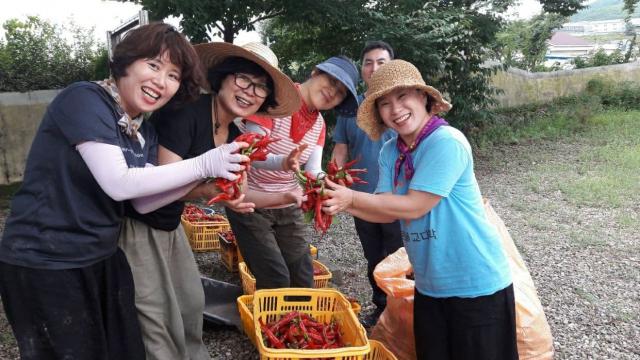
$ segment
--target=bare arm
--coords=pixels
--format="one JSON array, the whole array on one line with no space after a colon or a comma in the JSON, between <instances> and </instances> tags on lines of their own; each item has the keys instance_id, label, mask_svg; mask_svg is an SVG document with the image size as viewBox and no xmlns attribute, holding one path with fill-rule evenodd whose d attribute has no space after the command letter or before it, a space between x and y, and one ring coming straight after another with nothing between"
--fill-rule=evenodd
<instances>
[{"instance_id":1,"label":"bare arm","mask_svg":"<svg viewBox=\"0 0 640 360\"><path fill-rule=\"evenodd\" d=\"M323 211L332 214L342 211L346 211L358 217L371 222L379 222L383 223L395 221L396 219L407 220L411 220L416 219L426 214L437 205L442 197L431 193L421 191L411 190L405 195L397 195L389 193L375 194L371 194L355 191L327 180L327 184L328 190L324 191L331 197L323 202Z\"/></svg>"},{"instance_id":2,"label":"bare arm","mask_svg":"<svg viewBox=\"0 0 640 360\"><path fill-rule=\"evenodd\" d=\"M342 166L347 162L348 158L348 146L347 144L339 143L335 143L333 148L332 157L336 162L339 168L340 167Z\"/></svg>"},{"instance_id":3,"label":"bare arm","mask_svg":"<svg viewBox=\"0 0 640 360\"><path fill-rule=\"evenodd\" d=\"M256 208L264 208L290 204L295 204L299 207L302 202L302 192L300 191L293 192L273 193L267 193L254 190L247 190L246 200L254 203Z\"/></svg>"}]
</instances>

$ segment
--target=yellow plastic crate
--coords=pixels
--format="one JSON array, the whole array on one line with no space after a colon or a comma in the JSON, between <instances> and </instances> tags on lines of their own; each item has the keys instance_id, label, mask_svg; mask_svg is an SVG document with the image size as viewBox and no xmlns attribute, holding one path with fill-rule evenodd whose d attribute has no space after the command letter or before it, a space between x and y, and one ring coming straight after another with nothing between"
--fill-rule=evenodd
<instances>
[{"instance_id":1,"label":"yellow plastic crate","mask_svg":"<svg viewBox=\"0 0 640 360\"><path fill-rule=\"evenodd\" d=\"M240 316L244 332L248 337L252 343L257 349L257 344L255 340L255 329L253 319L253 295L242 295L237 298L237 303ZM361 306L356 302L350 302L351 308L354 312L355 316L360 312ZM371 359L377 359L376 357Z\"/></svg>"},{"instance_id":2,"label":"yellow plastic crate","mask_svg":"<svg viewBox=\"0 0 640 360\"><path fill-rule=\"evenodd\" d=\"M259 290L255 292L253 302L253 316L255 340L262 360L270 359L287 360L316 358L321 359L331 358L337 360L363 360L370 351L370 345L364 328L359 322L351 308L349 301L337 290L329 289L314 289L284 288L278 289ZM259 320L263 320L266 324L277 320L288 312L295 310L310 315L320 322L327 323L334 320L339 323L342 340L352 346L335 349L312 350L290 349L276 349L267 347L263 341Z\"/></svg>"},{"instance_id":3,"label":"yellow plastic crate","mask_svg":"<svg viewBox=\"0 0 640 360\"><path fill-rule=\"evenodd\" d=\"M361 310L361 306L356 299L349 299L351 306L351 307L357 317L359 314Z\"/></svg>"},{"instance_id":4,"label":"yellow plastic crate","mask_svg":"<svg viewBox=\"0 0 640 360\"><path fill-rule=\"evenodd\" d=\"M220 243L218 235L220 232L230 230L230 225L228 221L204 221L192 222L188 220L183 216L181 216L181 221L190 244L193 251L200 252L211 251L220 249Z\"/></svg>"},{"instance_id":5,"label":"yellow plastic crate","mask_svg":"<svg viewBox=\"0 0 640 360\"><path fill-rule=\"evenodd\" d=\"M369 340L371 349L369 353L363 358L366 360L397 360L397 357L382 344L378 341L374 340Z\"/></svg>"},{"instance_id":6,"label":"yellow plastic crate","mask_svg":"<svg viewBox=\"0 0 640 360\"><path fill-rule=\"evenodd\" d=\"M257 347L255 340L255 335L253 319L253 295L242 295L237 298L237 303L241 321L243 328L244 333L248 336L253 345Z\"/></svg>"},{"instance_id":7,"label":"yellow plastic crate","mask_svg":"<svg viewBox=\"0 0 640 360\"><path fill-rule=\"evenodd\" d=\"M240 275L244 294L248 295L253 294L256 290L256 280L245 263L241 261L238 265ZM329 282L332 277L332 274L328 268L317 260L313 260L314 267L319 267L323 269L325 274L323 275L317 275L313 276L314 282L314 288L324 288L328 287Z\"/></svg>"}]
</instances>

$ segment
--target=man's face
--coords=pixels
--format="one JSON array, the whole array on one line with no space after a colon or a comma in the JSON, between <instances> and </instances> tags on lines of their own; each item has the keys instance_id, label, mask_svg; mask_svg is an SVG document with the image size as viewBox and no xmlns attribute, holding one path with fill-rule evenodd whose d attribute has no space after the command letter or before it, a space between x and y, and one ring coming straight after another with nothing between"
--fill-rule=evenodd
<instances>
[{"instance_id":1,"label":"man's face","mask_svg":"<svg viewBox=\"0 0 640 360\"><path fill-rule=\"evenodd\" d=\"M381 48L377 48L371 50L364 54L362 61L361 74L363 80L368 87L371 76L377 69L391 60L389 52L386 50Z\"/></svg>"}]
</instances>

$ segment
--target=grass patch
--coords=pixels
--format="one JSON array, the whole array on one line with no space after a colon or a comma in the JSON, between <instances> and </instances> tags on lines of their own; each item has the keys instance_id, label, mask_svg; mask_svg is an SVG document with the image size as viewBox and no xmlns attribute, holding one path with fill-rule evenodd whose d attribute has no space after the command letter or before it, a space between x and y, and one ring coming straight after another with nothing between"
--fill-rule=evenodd
<instances>
[{"instance_id":1,"label":"grass patch","mask_svg":"<svg viewBox=\"0 0 640 360\"><path fill-rule=\"evenodd\" d=\"M569 180L558 183L559 188L571 202L581 205L614 207L615 208L632 206L640 201L640 176L638 172L640 168L640 140L638 136L640 132L640 111L607 111L595 116L589 121L590 125L589 130L584 132L584 138L591 143L590 148L579 155L579 165L567 176ZM606 139L607 145L602 145L602 139Z\"/></svg>"},{"instance_id":2,"label":"grass patch","mask_svg":"<svg viewBox=\"0 0 640 360\"><path fill-rule=\"evenodd\" d=\"M640 228L640 220L639 220L637 215L633 214L625 213L621 213L616 216L616 222L620 227L624 228L629 229L633 228L634 229Z\"/></svg>"},{"instance_id":3,"label":"grass patch","mask_svg":"<svg viewBox=\"0 0 640 360\"><path fill-rule=\"evenodd\" d=\"M498 127L505 131L502 135L486 135L493 140L501 142L511 138L520 141L536 141L542 139L551 139L567 143L588 144L588 147L576 146L578 153L573 155L576 159L575 163L556 165L549 159L539 158L532 166L527 185L530 191L537 193L560 190L570 203L577 205L612 208L629 207L640 202L640 137L640 111L601 110L585 117L578 112L556 107L556 113L546 113L537 121L527 124L523 123L521 128L503 125ZM588 102L582 104L590 106Z\"/></svg>"},{"instance_id":4,"label":"grass patch","mask_svg":"<svg viewBox=\"0 0 640 360\"><path fill-rule=\"evenodd\" d=\"M596 304L598 302L598 298L596 296L589 292L583 289L578 287L574 287L574 292L581 298L587 301L592 304Z\"/></svg>"},{"instance_id":5,"label":"grass patch","mask_svg":"<svg viewBox=\"0 0 640 360\"><path fill-rule=\"evenodd\" d=\"M603 234L599 234L595 231L591 229L587 229L585 230L573 230L569 232L569 237L574 244L583 247L597 247L606 245L605 237Z\"/></svg>"},{"instance_id":6,"label":"grass patch","mask_svg":"<svg viewBox=\"0 0 640 360\"><path fill-rule=\"evenodd\" d=\"M527 225L537 231L543 231L549 229L549 222L545 219L536 218L532 217L528 217L526 221L527 221Z\"/></svg>"}]
</instances>

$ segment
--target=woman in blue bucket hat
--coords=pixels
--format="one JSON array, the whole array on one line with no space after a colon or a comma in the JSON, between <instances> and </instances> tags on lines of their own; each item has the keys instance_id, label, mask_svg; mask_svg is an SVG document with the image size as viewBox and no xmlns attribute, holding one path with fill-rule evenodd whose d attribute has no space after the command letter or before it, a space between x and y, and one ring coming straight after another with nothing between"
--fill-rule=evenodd
<instances>
[{"instance_id":1,"label":"woman in blue bucket hat","mask_svg":"<svg viewBox=\"0 0 640 360\"><path fill-rule=\"evenodd\" d=\"M289 117L271 118L253 115L245 119L240 125L241 130L265 134L281 140L269 145L270 156L262 164L257 163L248 174L248 186L250 190L264 194L292 192L302 197L302 191L291 172L284 170L292 152L299 152L299 165L304 164L304 170L315 176L322 172L321 162L326 133L326 125L320 112L333 109L342 112L355 112L357 108L356 84L359 80L359 71L349 58L338 56L330 58L316 66L307 80L297 85L302 101L301 108ZM227 214L245 262L256 279L256 289L291 287L313 287L313 268L302 210L293 203L256 209L253 213L241 214L227 208Z\"/></svg>"}]
</instances>

